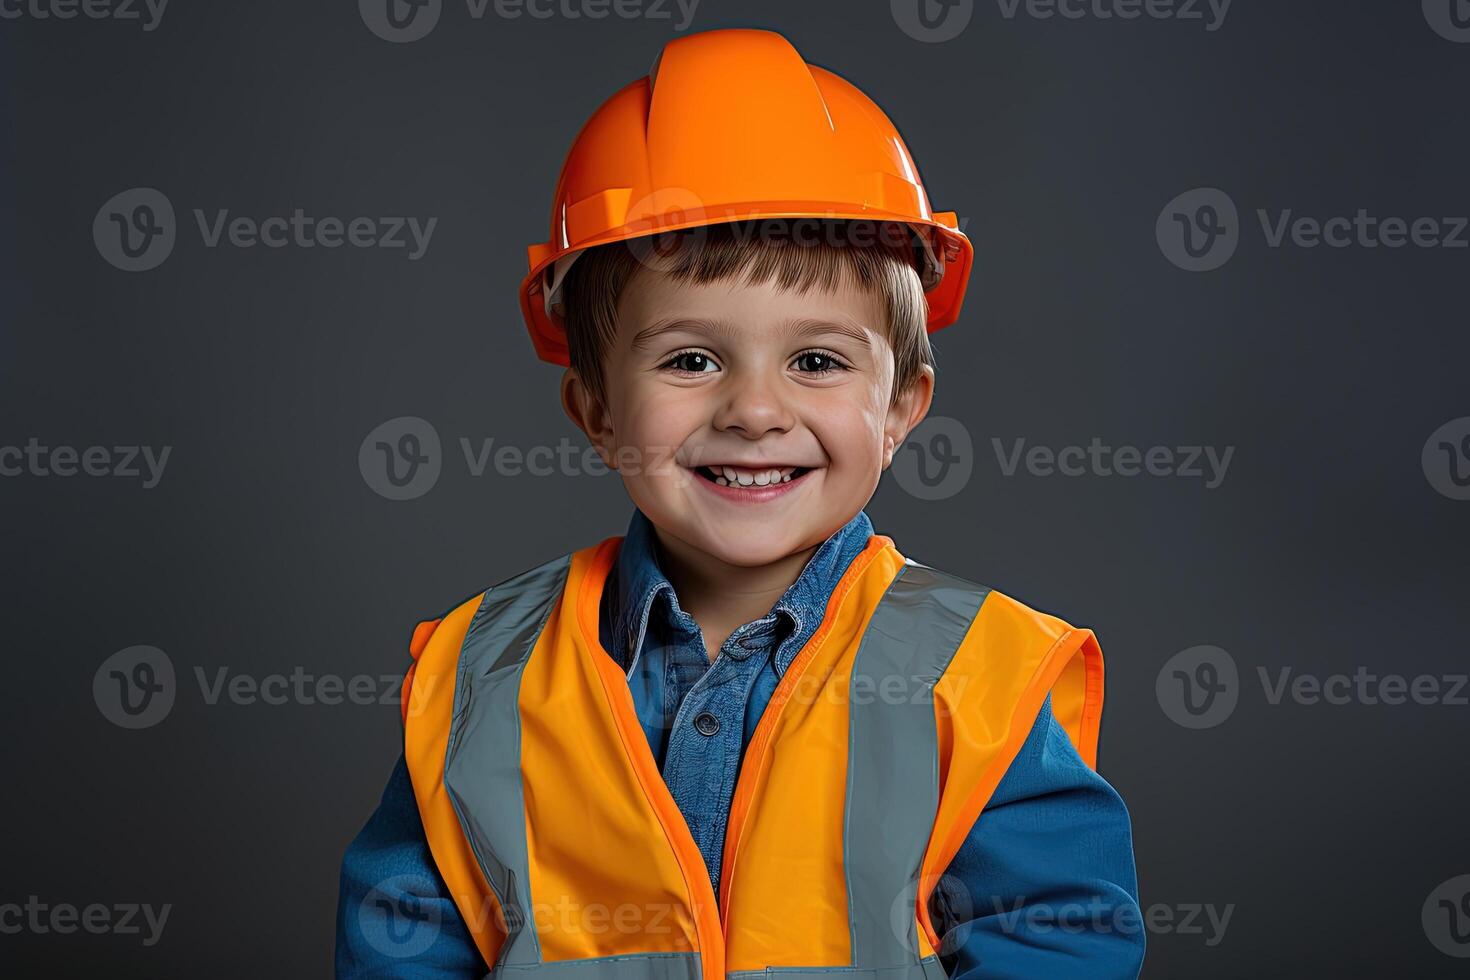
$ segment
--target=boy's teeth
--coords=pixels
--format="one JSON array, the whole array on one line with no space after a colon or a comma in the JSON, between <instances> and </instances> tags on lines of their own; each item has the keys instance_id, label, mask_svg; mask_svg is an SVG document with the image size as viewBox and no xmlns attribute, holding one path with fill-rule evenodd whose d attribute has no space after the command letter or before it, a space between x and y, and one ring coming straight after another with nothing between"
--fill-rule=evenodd
<instances>
[{"instance_id":1,"label":"boy's teeth","mask_svg":"<svg viewBox=\"0 0 1470 980\"><path fill-rule=\"evenodd\" d=\"M791 481L795 467L785 467L766 470L739 470L729 466L708 467L717 484L724 486L748 487L755 486L766 486Z\"/></svg>"}]
</instances>

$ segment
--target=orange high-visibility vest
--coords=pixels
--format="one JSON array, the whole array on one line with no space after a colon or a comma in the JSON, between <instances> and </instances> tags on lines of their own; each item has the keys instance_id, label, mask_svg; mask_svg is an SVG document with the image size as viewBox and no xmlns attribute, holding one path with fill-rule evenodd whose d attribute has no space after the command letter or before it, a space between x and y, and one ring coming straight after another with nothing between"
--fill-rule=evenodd
<instances>
[{"instance_id":1,"label":"orange high-visibility vest","mask_svg":"<svg viewBox=\"0 0 1470 980\"><path fill-rule=\"evenodd\" d=\"M774 974L792 980L843 977L926 980L944 977L927 899L1026 738L1048 692L1057 718L1089 766L1095 764L1103 691L1102 655L1093 635L994 592L905 559L887 537L874 535L832 592L823 621L786 670L745 751L729 813L719 896L714 894L703 859L655 763L621 668L599 644L599 600L622 539L572 553L495 586L414 632L414 663L404 690L405 756L433 858L494 977L606 980L706 980Z\"/></svg>"}]
</instances>

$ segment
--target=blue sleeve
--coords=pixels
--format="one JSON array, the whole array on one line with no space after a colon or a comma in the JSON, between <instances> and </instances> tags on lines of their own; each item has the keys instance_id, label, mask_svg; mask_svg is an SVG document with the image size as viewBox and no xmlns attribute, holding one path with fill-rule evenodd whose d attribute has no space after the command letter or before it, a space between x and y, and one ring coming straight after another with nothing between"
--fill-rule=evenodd
<instances>
[{"instance_id":1,"label":"blue sleeve","mask_svg":"<svg viewBox=\"0 0 1470 980\"><path fill-rule=\"evenodd\" d=\"M437 870L427 844L404 759L400 755L377 808L344 855L341 870L336 938L335 975L340 980L371 978L379 980L463 980L483 977L487 970L457 908Z\"/></svg>"},{"instance_id":2,"label":"blue sleeve","mask_svg":"<svg viewBox=\"0 0 1470 980\"><path fill-rule=\"evenodd\" d=\"M953 980L1047 980L1137 978L1142 965L1146 939L1139 904L1129 813L1117 791L1083 761L1053 713L1048 695L1024 745L937 886L930 915L942 937L941 962Z\"/></svg>"}]
</instances>

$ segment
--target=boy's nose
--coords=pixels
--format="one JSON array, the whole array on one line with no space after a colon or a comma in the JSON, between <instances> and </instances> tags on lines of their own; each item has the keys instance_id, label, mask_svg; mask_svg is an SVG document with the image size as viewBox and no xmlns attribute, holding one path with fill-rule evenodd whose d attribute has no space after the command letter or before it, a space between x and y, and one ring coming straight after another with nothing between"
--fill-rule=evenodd
<instances>
[{"instance_id":1,"label":"boy's nose","mask_svg":"<svg viewBox=\"0 0 1470 980\"><path fill-rule=\"evenodd\" d=\"M792 412L781 396L778 386L759 376L747 375L742 378L733 378L722 387L721 399L711 424L718 430L731 432L747 439L757 439L768 433L789 431L795 422Z\"/></svg>"}]
</instances>

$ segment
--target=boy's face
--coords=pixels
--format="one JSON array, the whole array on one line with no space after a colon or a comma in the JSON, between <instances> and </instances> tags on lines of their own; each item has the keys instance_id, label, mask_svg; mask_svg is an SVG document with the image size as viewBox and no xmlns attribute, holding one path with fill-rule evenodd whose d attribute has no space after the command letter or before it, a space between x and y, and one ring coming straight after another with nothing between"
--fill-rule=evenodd
<instances>
[{"instance_id":1,"label":"boy's face","mask_svg":"<svg viewBox=\"0 0 1470 980\"><path fill-rule=\"evenodd\" d=\"M837 291L783 291L773 283L749 285L737 280L703 284L681 283L645 268L625 287L617 309L617 338L604 360L605 406L599 405L571 371L564 383L564 404L609 465L619 470L631 498L663 535L728 564L747 567L769 564L822 542L866 505L897 446L927 410L933 390L931 371L893 402L894 357L883 331L884 313L879 297L844 283Z\"/></svg>"}]
</instances>

